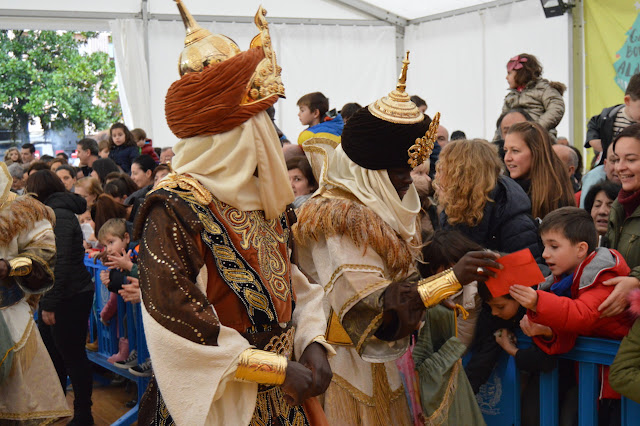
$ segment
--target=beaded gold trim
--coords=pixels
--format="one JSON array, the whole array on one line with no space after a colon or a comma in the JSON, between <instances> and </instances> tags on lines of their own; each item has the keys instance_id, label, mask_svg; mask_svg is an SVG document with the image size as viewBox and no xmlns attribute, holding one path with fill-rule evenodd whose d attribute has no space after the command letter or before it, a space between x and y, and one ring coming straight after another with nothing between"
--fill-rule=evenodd
<instances>
[{"instance_id":1,"label":"beaded gold trim","mask_svg":"<svg viewBox=\"0 0 640 426\"><path fill-rule=\"evenodd\" d=\"M420 296L426 308L431 307L439 303L444 299L458 292L462 287L451 268L447 270L435 275L419 281L417 289Z\"/></svg>"},{"instance_id":2,"label":"beaded gold trim","mask_svg":"<svg viewBox=\"0 0 640 426\"><path fill-rule=\"evenodd\" d=\"M290 359L293 352L294 341L295 331L295 327L292 327L284 333L272 337L269 342L265 345L264 350L275 353L279 355L282 355L288 359Z\"/></svg>"},{"instance_id":3,"label":"beaded gold trim","mask_svg":"<svg viewBox=\"0 0 640 426\"><path fill-rule=\"evenodd\" d=\"M235 378L240 381L245 381L268 385L281 385L285 381L288 362L286 357L275 353L262 350L252 349L248 349L241 353L237 370L236 371Z\"/></svg>"}]
</instances>

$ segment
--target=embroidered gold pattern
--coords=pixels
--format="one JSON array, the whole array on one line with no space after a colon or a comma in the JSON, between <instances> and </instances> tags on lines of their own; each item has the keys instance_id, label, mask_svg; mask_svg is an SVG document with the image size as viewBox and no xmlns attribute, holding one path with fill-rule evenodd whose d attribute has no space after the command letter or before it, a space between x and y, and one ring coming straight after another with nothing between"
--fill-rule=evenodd
<instances>
[{"instance_id":1,"label":"embroidered gold pattern","mask_svg":"<svg viewBox=\"0 0 640 426\"><path fill-rule=\"evenodd\" d=\"M241 247L246 250L252 246L257 252L260 271L265 279L265 283L269 285L274 295L283 301L287 301L290 293L290 285L288 280L289 272L289 265L288 260L279 249L281 244L286 244L288 240L289 230L285 229L282 235L278 230L278 219L266 220L262 211L241 211L214 198L213 203L232 229L241 237Z\"/></svg>"},{"instance_id":2,"label":"embroidered gold pattern","mask_svg":"<svg viewBox=\"0 0 640 426\"><path fill-rule=\"evenodd\" d=\"M265 345L264 350L285 356L287 359L291 359L293 352L294 341L295 331L295 327L292 327L284 333L272 337L269 342Z\"/></svg>"},{"instance_id":3,"label":"embroidered gold pattern","mask_svg":"<svg viewBox=\"0 0 640 426\"><path fill-rule=\"evenodd\" d=\"M164 189L170 192L178 193L183 199L187 196L200 204L205 206L209 204L213 198L212 194L196 179L188 175L172 172L163 179L149 194L160 189ZM179 188L186 192L179 192L175 191L176 188Z\"/></svg>"},{"instance_id":4,"label":"embroidered gold pattern","mask_svg":"<svg viewBox=\"0 0 640 426\"><path fill-rule=\"evenodd\" d=\"M308 426L309 422L301 405L297 406L291 406L285 402L284 395L280 387L272 387L263 391L259 391L257 395L256 406L253 416L249 425L252 426L263 426L275 424L279 424L283 426Z\"/></svg>"}]
</instances>

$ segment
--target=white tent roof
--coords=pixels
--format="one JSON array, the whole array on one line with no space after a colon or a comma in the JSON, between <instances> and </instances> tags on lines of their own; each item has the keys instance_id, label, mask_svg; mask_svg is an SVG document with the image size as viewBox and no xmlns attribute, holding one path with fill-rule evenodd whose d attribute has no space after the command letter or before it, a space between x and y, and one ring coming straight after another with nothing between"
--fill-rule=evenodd
<instances>
[{"instance_id":1,"label":"white tent roof","mask_svg":"<svg viewBox=\"0 0 640 426\"><path fill-rule=\"evenodd\" d=\"M308 92L321 91L330 98L330 107L339 109L348 101L365 105L393 90L404 51L411 50L408 92L424 97L429 106L428 113L442 112L442 124L450 130L463 129L469 137L492 138L506 91L505 66L510 57L523 52L536 54L544 66L544 77L563 82L571 88L565 96L566 113L558 129L559 134L572 136L571 45L571 19L567 16L545 20L539 0L265 0L183 0L196 19L209 30L231 36L243 50L256 33L253 15L261 3L267 10L275 49L282 68L287 97L276 104L276 122L294 144L302 128L297 118L296 99ZM170 84L178 78L176 63L184 38L184 30L174 0L0 0L0 28L112 31L125 121L128 126L145 128L159 146L173 145L176 140L164 121L164 96Z\"/></svg>"},{"instance_id":2,"label":"white tent roof","mask_svg":"<svg viewBox=\"0 0 640 426\"><path fill-rule=\"evenodd\" d=\"M430 0L426 1L404 0L248 0L225 1L205 0L189 0L185 2L193 15L202 20L224 21L235 18L239 21L246 21L252 18L252 12L261 4L268 10L271 21L275 23L327 23L364 24L369 25L378 21L384 23L405 26L418 23L425 19L460 13L478 8L495 6L523 0ZM143 18L162 20L177 19L178 15L173 0L58 0L54 2L47 0L0 0L0 22L3 28L16 28L26 21L40 26L47 26L45 21L70 27L61 29L84 29L85 25L91 23L106 30L106 21L110 19L123 18ZM74 24L83 28L73 28Z\"/></svg>"}]
</instances>

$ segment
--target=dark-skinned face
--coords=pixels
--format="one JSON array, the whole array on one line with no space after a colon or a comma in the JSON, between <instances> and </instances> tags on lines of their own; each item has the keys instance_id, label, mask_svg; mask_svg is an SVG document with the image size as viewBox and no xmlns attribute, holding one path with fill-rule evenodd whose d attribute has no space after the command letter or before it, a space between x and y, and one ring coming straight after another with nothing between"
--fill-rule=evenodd
<instances>
[{"instance_id":1,"label":"dark-skinned face","mask_svg":"<svg viewBox=\"0 0 640 426\"><path fill-rule=\"evenodd\" d=\"M392 184L396 190L401 200L408 190L413 181L411 175L411 169L407 168L393 168L387 170L390 180Z\"/></svg>"}]
</instances>

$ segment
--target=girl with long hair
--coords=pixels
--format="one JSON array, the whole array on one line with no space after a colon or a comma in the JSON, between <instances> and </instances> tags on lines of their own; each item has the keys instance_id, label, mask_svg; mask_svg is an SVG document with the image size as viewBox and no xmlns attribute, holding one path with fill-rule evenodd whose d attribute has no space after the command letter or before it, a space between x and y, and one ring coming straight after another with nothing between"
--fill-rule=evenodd
<instances>
[{"instance_id":1,"label":"girl with long hair","mask_svg":"<svg viewBox=\"0 0 640 426\"><path fill-rule=\"evenodd\" d=\"M575 199L571 181L565 166L555 153L550 142L548 133L540 124L529 122L521 122L511 126L505 138L505 156L504 161L509 175L525 190L531 201L532 216L542 219L549 213L561 207L570 206L575 206Z\"/></svg>"}]
</instances>

